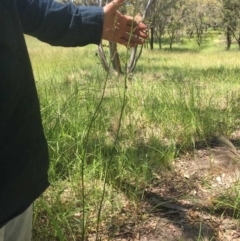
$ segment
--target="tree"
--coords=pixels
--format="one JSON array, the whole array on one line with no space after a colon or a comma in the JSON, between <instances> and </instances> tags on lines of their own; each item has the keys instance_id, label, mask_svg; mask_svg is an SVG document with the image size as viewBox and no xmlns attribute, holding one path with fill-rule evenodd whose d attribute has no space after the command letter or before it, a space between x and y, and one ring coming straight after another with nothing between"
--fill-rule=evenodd
<instances>
[{"instance_id":1,"label":"tree","mask_svg":"<svg viewBox=\"0 0 240 241\"><path fill-rule=\"evenodd\" d=\"M240 49L240 1L238 0L222 0L223 14L223 23L225 27L226 34L227 50L231 49L232 39L233 37L237 42Z\"/></svg>"},{"instance_id":2,"label":"tree","mask_svg":"<svg viewBox=\"0 0 240 241\"><path fill-rule=\"evenodd\" d=\"M150 43L151 49L153 49L153 45L155 41L154 39L156 36L156 40L157 38L159 44L159 48L162 48L162 39L165 33L166 29L168 29L168 24L170 23L173 11L173 10L177 5L181 3L182 0L158 0L153 2L149 9L148 15L146 17L151 24L150 25L150 31L151 29L150 36Z\"/></svg>"},{"instance_id":3,"label":"tree","mask_svg":"<svg viewBox=\"0 0 240 241\"><path fill-rule=\"evenodd\" d=\"M167 24L167 29L169 37L169 42L170 48L171 50L175 39L179 36L184 26L183 22L184 16L184 12L185 6L184 8L183 2L179 1L175 3L170 10L170 17Z\"/></svg>"},{"instance_id":4,"label":"tree","mask_svg":"<svg viewBox=\"0 0 240 241\"><path fill-rule=\"evenodd\" d=\"M221 4L219 0L190 0L185 2L185 25L190 38L195 37L197 44L200 46L202 42L204 32L207 32L209 26L216 26L216 24L220 22L221 17L219 13L221 12Z\"/></svg>"}]
</instances>

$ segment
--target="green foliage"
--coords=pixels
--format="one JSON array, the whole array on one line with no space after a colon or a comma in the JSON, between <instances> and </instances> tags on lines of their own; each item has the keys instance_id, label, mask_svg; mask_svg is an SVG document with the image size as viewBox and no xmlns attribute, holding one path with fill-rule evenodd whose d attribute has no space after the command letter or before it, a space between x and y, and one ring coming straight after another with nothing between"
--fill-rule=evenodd
<instances>
[{"instance_id":1,"label":"green foliage","mask_svg":"<svg viewBox=\"0 0 240 241\"><path fill-rule=\"evenodd\" d=\"M232 42L232 36L233 36L240 46L240 41L239 37L240 31L240 2L236 0L223 0L223 7L222 5L223 11L223 23L225 27L226 31L227 41L227 49L229 50L231 46Z\"/></svg>"},{"instance_id":2,"label":"green foliage","mask_svg":"<svg viewBox=\"0 0 240 241\"><path fill-rule=\"evenodd\" d=\"M220 212L219 211L225 214L233 217L237 219L240 219L240 197L239 188L240 184L238 180L235 184L228 188L225 192L218 196L216 198L214 201L214 208L216 212Z\"/></svg>"},{"instance_id":3,"label":"green foliage","mask_svg":"<svg viewBox=\"0 0 240 241\"><path fill-rule=\"evenodd\" d=\"M36 204L35 213L35 240L56 240L56 236L61 240L63 236L68 240L81 240L83 233L87 235L95 232L97 226L109 226L118 215L127 200L132 200L137 203L143 195L146 187L150 185L151 181L160 170L171 169L172 162L183 153L194 151L196 142L200 140L208 141L211 136L218 134L228 135L239 126L239 79L240 69L237 52L229 52L217 51L218 47L210 48L208 44L202 49L192 49L187 45L181 45L174 52L166 51L154 51L146 50L137 68L137 72L130 81L125 77L118 77L111 75L107 78L101 68L99 59L95 55L95 47L90 46L83 49L72 49L54 48L27 38L40 98L42 115L45 132L48 141L51 161L49 173L52 186ZM126 49L120 49L124 53ZM97 215L100 209L100 216Z\"/></svg>"}]
</instances>

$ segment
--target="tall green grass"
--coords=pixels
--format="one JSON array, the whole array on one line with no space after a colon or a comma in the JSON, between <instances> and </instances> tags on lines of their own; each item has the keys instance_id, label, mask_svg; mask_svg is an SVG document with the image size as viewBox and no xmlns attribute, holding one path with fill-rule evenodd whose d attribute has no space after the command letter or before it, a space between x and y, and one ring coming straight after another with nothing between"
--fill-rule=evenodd
<instances>
[{"instance_id":1,"label":"tall green grass","mask_svg":"<svg viewBox=\"0 0 240 241\"><path fill-rule=\"evenodd\" d=\"M83 48L58 48L49 46L27 36L27 40L40 98L42 117L46 136L48 141L51 163L49 171L51 186L41 198L36 202L35 213L34 240L69 240L80 240L109 226L117 227L122 222L118 218L119 213L128 200L132 200L133 207L137 209L137 203L159 169L170 168L175 158L185 152L193 151L197 141L208 141L212 136L220 134L229 135L239 127L240 88L239 77L240 71L239 52L226 52L215 49L198 51L183 51L177 52L144 50L142 57L138 64L136 72L131 80L113 75L108 76L102 69L96 53L96 46L90 46ZM125 48L120 48L123 57L126 52ZM109 236L113 235L117 228Z\"/></svg>"}]
</instances>

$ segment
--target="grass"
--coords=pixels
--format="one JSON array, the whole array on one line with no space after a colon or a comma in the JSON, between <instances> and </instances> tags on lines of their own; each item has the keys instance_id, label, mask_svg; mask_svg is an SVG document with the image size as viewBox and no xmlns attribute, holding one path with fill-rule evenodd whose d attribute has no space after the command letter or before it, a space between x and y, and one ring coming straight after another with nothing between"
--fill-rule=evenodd
<instances>
[{"instance_id":1,"label":"grass","mask_svg":"<svg viewBox=\"0 0 240 241\"><path fill-rule=\"evenodd\" d=\"M159 169L170 169L174 159L184 153L193 151L198 140L208 141L210 137L220 134L229 135L239 127L240 88L239 77L240 71L239 52L226 52L217 45L209 45L209 52L206 46L198 51L188 51L144 50L132 80L127 81L126 77L106 76L95 53L97 47L73 48L52 47L26 36L39 94L44 127L49 146L51 162L49 173L51 187L36 201L35 210L34 240L78 240L95 235L97 229L100 233L108 227L110 240L119 229L124 221L118 216L123 208L127 209L126 219L139 219L138 204L145 190ZM226 200L229 206L233 205L239 218L239 193L231 199ZM123 63L125 50L121 47ZM179 48L187 49L185 45Z\"/></svg>"},{"instance_id":2,"label":"grass","mask_svg":"<svg viewBox=\"0 0 240 241\"><path fill-rule=\"evenodd\" d=\"M219 210L224 214L231 216L237 219L238 221L240 218L240 195L239 190L240 184L238 179L237 181L233 186L228 188L221 194L219 196L214 202L215 206L214 205L215 210L219 211Z\"/></svg>"}]
</instances>

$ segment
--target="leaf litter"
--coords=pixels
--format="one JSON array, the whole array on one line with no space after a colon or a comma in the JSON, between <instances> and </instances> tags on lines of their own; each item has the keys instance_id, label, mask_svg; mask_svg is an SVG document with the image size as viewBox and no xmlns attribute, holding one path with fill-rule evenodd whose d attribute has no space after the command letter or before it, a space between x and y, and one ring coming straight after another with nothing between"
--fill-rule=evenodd
<instances>
[{"instance_id":1,"label":"leaf litter","mask_svg":"<svg viewBox=\"0 0 240 241\"><path fill-rule=\"evenodd\" d=\"M230 141L226 138L221 136L213 139L209 146L204 146L197 147L193 154L186 154L175 160L172 170L160 172L156 173L151 185L144 190L144 194L140 202L135 206L128 203L118 215L121 225L118 220L112 227L104 228L100 236L100 240L131 241L203 241L240 241L240 229L238 219L240 217L235 217L233 209L218 205L218 198L227 194L239 180L240 167L238 145L238 141L240 134ZM95 235L91 234L88 240L94 240Z\"/></svg>"}]
</instances>

